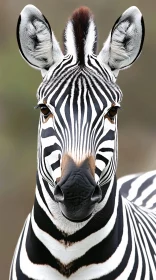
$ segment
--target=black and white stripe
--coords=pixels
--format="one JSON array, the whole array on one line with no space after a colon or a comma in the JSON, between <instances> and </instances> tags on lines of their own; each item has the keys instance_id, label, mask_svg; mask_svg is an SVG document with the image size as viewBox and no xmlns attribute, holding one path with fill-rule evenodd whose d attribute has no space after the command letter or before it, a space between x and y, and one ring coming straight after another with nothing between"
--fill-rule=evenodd
<instances>
[{"instance_id":1,"label":"black and white stripe","mask_svg":"<svg viewBox=\"0 0 156 280\"><path fill-rule=\"evenodd\" d=\"M140 207L145 207L145 208L150 210L151 211L156 211L156 170L155 170L144 173L134 174L133 174L122 177L118 180L118 182L121 194L130 201Z\"/></svg>"},{"instance_id":2,"label":"black and white stripe","mask_svg":"<svg viewBox=\"0 0 156 280\"><path fill-rule=\"evenodd\" d=\"M49 149L50 152L56 154L56 146L58 146L58 150L60 150L60 156L65 153L71 154L75 161L80 162L88 155L93 154L96 156L96 165L95 178L98 182L102 171L105 171L101 179L105 178L108 182L116 170L117 160L115 151L116 145L116 119L112 125L110 121L104 118L105 114L111 106L112 103L118 105L120 104L122 98L122 94L119 88L112 83L104 84L103 82L107 76L105 71L101 71L102 73L97 75L97 72L94 72L96 58L92 57L89 57L90 67L83 70L80 69L78 65L72 65L71 61L71 57L68 57L71 66L67 65L67 60L65 57L64 65L62 61L62 72L60 68L59 74L61 79L58 83L58 76L52 75L47 83L51 85L46 87L44 81L39 88L37 96L38 95L39 103L43 103L45 99L54 116L55 120L52 124L53 128L49 127L49 123L42 123L42 131L41 140L43 144L40 146L48 148L48 143L56 143L53 151ZM56 178L61 176L60 164L56 168L51 171L54 173L51 178ZM43 160L39 161L43 166L39 168L46 171L46 161L47 157L43 155L44 151L41 151ZM56 139L47 139L51 137L50 130L57 130L58 137L52 136ZM53 161L52 163L54 167L54 160L56 157L55 164L58 160L58 157L53 156L49 155ZM93 62L92 77L90 73L91 62ZM47 170L46 179L44 175L46 180L49 176ZM42 137L43 134L49 137ZM64 71L67 74L63 76Z\"/></svg>"},{"instance_id":3,"label":"black and white stripe","mask_svg":"<svg viewBox=\"0 0 156 280\"><path fill-rule=\"evenodd\" d=\"M129 66L140 54L143 42L144 32L144 26L141 12L135 7L129 8L116 22L100 54L96 56L96 46L97 36L96 29L91 12L86 8L82 7L74 12L72 17L67 24L64 34L65 55L63 55L46 19L36 7L29 5L22 10L17 29L19 48L24 58L31 64L41 70L43 80L37 92L38 106L46 106L48 117L40 114L38 133L38 147L36 189L34 205L26 221L16 247L10 272L10 280L24 280L28 279L39 280L81 280L93 280L97 279L118 280L154 280L156 273L156 242L155 238L156 220L154 209L155 203L148 207L154 193L154 182L147 179L154 180L154 172L149 175L138 175L120 179L117 184L115 173L116 173L118 152L117 115L111 118L109 112L115 106L119 107L122 99L121 91L115 82L119 70ZM63 162L65 154L72 159L73 165L80 166L86 159L91 158L91 165L92 177L101 190L101 199L95 205L92 213L83 221L75 222L68 219L62 214L59 204L55 198L55 190L60 177L64 178L62 166L68 170L68 163ZM148 185L144 182L149 182L148 192L144 187ZM84 195L82 190L80 197Z\"/></svg>"}]
</instances>

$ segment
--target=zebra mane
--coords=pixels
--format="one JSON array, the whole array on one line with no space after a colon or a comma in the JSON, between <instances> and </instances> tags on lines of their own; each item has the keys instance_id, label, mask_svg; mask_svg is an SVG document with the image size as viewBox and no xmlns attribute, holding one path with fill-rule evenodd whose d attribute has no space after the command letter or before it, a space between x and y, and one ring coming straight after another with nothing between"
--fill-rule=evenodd
<instances>
[{"instance_id":1,"label":"zebra mane","mask_svg":"<svg viewBox=\"0 0 156 280\"><path fill-rule=\"evenodd\" d=\"M95 53L96 53L97 47L97 31L96 26L94 22L93 15L89 8L82 6L74 11L71 17L68 22L64 31L64 53L67 54L67 53L72 55L75 59L81 66L85 65L85 57L90 54Z\"/></svg>"}]
</instances>

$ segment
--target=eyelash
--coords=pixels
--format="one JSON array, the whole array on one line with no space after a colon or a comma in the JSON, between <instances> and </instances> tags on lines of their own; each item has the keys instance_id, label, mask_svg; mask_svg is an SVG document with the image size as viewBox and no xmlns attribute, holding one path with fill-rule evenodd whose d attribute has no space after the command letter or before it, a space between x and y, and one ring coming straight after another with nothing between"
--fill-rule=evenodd
<instances>
[{"instance_id":1,"label":"eyelash","mask_svg":"<svg viewBox=\"0 0 156 280\"><path fill-rule=\"evenodd\" d=\"M105 116L106 117L108 117L111 121L115 121L114 120L119 108L121 107L117 106L112 106Z\"/></svg>"},{"instance_id":2,"label":"eyelash","mask_svg":"<svg viewBox=\"0 0 156 280\"><path fill-rule=\"evenodd\" d=\"M45 119L49 117L48 116L52 113L51 112L47 106L43 104L43 106L41 103L40 108L40 110L42 113Z\"/></svg>"},{"instance_id":3,"label":"eyelash","mask_svg":"<svg viewBox=\"0 0 156 280\"><path fill-rule=\"evenodd\" d=\"M44 104L40 104L34 107L34 109L36 109L40 108L40 110L43 115L45 119L48 118L49 115L52 114L48 107Z\"/></svg>"}]
</instances>

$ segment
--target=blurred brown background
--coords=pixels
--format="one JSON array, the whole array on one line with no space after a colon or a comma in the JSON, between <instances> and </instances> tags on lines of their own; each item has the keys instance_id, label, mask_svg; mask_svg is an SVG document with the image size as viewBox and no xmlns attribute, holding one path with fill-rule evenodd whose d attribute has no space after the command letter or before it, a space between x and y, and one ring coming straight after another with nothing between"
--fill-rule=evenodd
<instances>
[{"instance_id":1,"label":"blurred brown background","mask_svg":"<svg viewBox=\"0 0 156 280\"><path fill-rule=\"evenodd\" d=\"M33 109L36 104L35 94L38 86L41 81L40 73L26 64L20 56L16 42L16 23L19 15L24 6L30 2L25 0L1 0L0 3L0 133L0 233L0 280L8 280L9 268L15 245L27 214L31 209L34 197L36 165L36 147L38 116L38 112ZM84 1L76 0L38 0L31 3L37 6L44 14L48 19L56 36L61 44L62 38L62 31L68 18L74 9L81 5L88 5L94 12L99 34L99 49L101 49L102 44L115 21L125 9L133 5L138 6L144 15L146 30L146 34L144 48L141 56L137 62L130 68L120 73L118 82L124 94L124 99L122 105L122 109L119 114L119 154L118 177L130 173L156 169L156 100L155 83L156 79L155 75L156 51L156 1L152 0L121 1L109 0L88 0Z\"/></svg>"}]
</instances>

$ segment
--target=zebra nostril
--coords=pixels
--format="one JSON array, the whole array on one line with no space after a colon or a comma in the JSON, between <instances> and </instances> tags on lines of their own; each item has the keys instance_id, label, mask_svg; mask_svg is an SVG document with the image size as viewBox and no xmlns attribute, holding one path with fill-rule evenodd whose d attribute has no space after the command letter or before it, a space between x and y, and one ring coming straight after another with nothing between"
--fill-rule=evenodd
<instances>
[{"instance_id":1,"label":"zebra nostril","mask_svg":"<svg viewBox=\"0 0 156 280\"><path fill-rule=\"evenodd\" d=\"M60 186L58 184L55 188L54 193L54 197L57 203L58 202L63 202L64 200L64 196Z\"/></svg>"},{"instance_id":2,"label":"zebra nostril","mask_svg":"<svg viewBox=\"0 0 156 280\"><path fill-rule=\"evenodd\" d=\"M59 183L60 179L61 179L61 177L57 177L59 178L56 178L56 183L55 181L56 184Z\"/></svg>"},{"instance_id":3,"label":"zebra nostril","mask_svg":"<svg viewBox=\"0 0 156 280\"><path fill-rule=\"evenodd\" d=\"M91 201L95 203L97 202L101 202L100 201L102 197L102 193L101 189L97 184L94 191L95 192L93 192L91 197Z\"/></svg>"}]
</instances>

